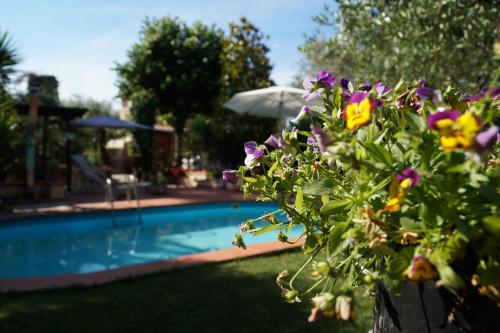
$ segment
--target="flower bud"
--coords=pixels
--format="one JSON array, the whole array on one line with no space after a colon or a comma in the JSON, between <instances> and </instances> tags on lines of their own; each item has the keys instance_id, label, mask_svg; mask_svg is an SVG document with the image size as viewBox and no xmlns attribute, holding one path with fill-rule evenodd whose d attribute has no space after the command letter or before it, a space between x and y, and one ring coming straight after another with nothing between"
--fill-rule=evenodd
<instances>
[{"instance_id":1,"label":"flower bud","mask_svg":"<svg viewBox=\"0 0 500 333\"><path fill-rule=\"evenodd\" d=\"M330 266L327 262L323 261L316 264L316 270L324 277L328 276L328 275L330 271Z\"/></svg>"},{"instance_id":2,"label":"flower bud","mask_svg":"<svg viewBox=\"0 0 500 333\"><path fill-rule=\"evenodd\" d=\"M283 289L283 294L286 301L290 303L300 302L299 294L298 291L294 290L291 290Z\"/></svg>"},{"instance_id":3,"label":"flower bud","mask_svg":"<svg viewBox=\"0 0 500 333\"><path fill-rule=\"evenodd\" d=\"M277 233L277 239L281 242L285 243L288 242L288 236L287 236L281 231Z\"/></svg>"},{"instance_id":4,"label":"flower bud","mask_svg":"<svg viewBox=\"0 0 500 333\"><path fill-rule=\"evenodd\" d=\"M246 249L246 245L245 244L242 236L240 235L236 235L233 241L232 240L232 245L245 249Z\"/></svg>"},{"instance_id":5,"label":"flower bud","mask_svg":"<svg viewBox=\"0 0 500 333\"><path fill-rule=\"evenodd\" d=\"M353 317L353 310L352 297L346 296L338 296L336 302L336 311L337 319L347 321L347 320L351 320Z\"/></svg>"}]
</instances>

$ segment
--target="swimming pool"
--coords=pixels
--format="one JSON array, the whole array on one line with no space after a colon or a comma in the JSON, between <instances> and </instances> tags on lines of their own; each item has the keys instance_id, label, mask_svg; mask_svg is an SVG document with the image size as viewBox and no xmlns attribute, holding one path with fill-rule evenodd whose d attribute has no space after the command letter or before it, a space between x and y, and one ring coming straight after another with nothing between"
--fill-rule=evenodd
<instances>
[{"instance_id":1,"label":"swimming pool","mask_svg":"<svg viewBox=\"0 0 500 333\"><path fill-rule=\"evenodd\" d=\"M103 271L131 265L147 263L197 253L232 247L231 241L239 229L239 224L250 218L254 218L275 210L275 204L265 203L245 202L237 203L202 204L142 209L142 223L138 222L136 210L117 211L114 227L110 212L84 213L52 217L32 218L0 224L0 279L24 277L51 276L76 273L87 273ZM275 233L271 232L254 237L250 235L244 241L249 244L275 240Z\"/></svg>"}]
</instances>

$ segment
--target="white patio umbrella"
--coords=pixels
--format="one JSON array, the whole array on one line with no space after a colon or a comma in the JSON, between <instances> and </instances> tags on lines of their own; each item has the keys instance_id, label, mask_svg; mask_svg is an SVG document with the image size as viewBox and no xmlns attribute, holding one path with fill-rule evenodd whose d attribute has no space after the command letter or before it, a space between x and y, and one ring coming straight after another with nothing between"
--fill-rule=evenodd
<instances>
[{"instance_id":1,"label":"white patio umbrella","mask_svg":"<svg viewBox=\"0 0 500 333\"><path fill-rule=\"evenodd\" d=\"M256 116L261 117L284 119L287 117L296 117L304 105L308 104L301 96L307 91L300 89L281 86L274 86L266 88L238 93L232 96L223 106L238 113L245 113Z\"/></svg>"}]
</instances>

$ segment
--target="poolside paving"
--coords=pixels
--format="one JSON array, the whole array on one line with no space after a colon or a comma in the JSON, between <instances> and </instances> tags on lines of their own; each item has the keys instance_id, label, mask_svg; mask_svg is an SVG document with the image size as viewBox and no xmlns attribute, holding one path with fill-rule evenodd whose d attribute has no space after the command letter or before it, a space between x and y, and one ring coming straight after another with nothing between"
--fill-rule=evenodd
<instances>
[{"instance_id":1,"label":"poolside paving","mask_svg":"<svg viewBox=\"0 0 500 333\"><path fill-rule=\"evenodd\" d=\"M73 194L69 195L64 201L21 204L14 206L11 212L0 213L0 221L11 220L23 217L69 213L99 211L110 210L110 204L104 200L102 190L95 190L90 192ZM162 195L158 195L142 194L140 201L140 208L167 206L202 203L234 201L243 201L242 193L237 190L218 189L208 188L169 188L166 194ZM123 199L114 201L114 208L118 210L136 208L137 204L136 200L129 200Z\"/></svg>"}]
</instances>

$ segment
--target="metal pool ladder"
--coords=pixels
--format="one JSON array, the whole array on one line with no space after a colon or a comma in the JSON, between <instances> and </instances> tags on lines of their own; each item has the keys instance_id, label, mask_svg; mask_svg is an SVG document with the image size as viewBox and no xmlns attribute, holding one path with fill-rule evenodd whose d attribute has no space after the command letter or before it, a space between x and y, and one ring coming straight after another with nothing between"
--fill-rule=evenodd
<instances>
[{"instance_id":1,"label":"metal pool ladder","mask_svg":"<svg viewBox=\"0 0 500 333\"><path fill-rule=\"evenodd\" d=\"M132 194L134 195L136 202L136 206L137 220L139 225L143 224L141 209L137 185L137 181L134 175L128 175L128 181L125 185L126 187L127 199L129 202ZM117 223L115 210L114 205L114 196L112 182L112 178L107 178L105 188L106 200L109 204L112 218L113 227L117 227Z\"/></svg>"}]
</instances>

